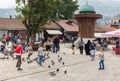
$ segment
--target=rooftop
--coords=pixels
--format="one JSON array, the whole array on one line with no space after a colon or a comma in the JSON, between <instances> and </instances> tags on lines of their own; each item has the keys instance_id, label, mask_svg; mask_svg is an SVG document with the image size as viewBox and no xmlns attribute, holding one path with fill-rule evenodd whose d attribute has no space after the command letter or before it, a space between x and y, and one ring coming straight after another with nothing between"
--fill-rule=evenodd
<instances>
[{"instance_id":1,"label":"rooftop","mask_svg":"<svg viewBox=\"0 0 120 81\"><path fill-rule=\"evenodd\" d=\"M23 24L21 19L11 18L12 19L8 18L0 18L0 29L14 30L26 30L26 29L24 25L25 24Z\"/></svg>"},{"instance_id":2,"label":"rooftop","mask_svg":"<svg viewBox=\"0 0 120 81\"><path fill-rule=\"evenodd\" d=\"M78 32L78 26L77 25L73 23L68 21L69 20L61 20L57 22L60 26L61 27L66 31L69 32Z\"/></svg>"}]
</instances>

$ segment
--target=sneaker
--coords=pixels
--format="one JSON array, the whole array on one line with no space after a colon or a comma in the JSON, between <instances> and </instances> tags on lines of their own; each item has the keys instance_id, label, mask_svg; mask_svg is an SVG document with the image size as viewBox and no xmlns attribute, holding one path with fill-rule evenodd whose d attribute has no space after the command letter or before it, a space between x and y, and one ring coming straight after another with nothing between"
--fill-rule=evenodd
<instances>
[{"instance_id":1,"label":"sneaker","mask_svg":"<svg viewBox=\"0 0 120 81\"><path fill-rule=\"evenodd\" d=\"M17 66L16 66L17 68L19 67Z\"/></svg>"},{"instance_id":2,"label":"sneaker","mask_svg":"<svg viewBox=\"0 0 120 81\"><path fill-rule=\"evenodd\" d=\"M42 66L44 65L40 64L41 67L44 67Z\"/></svg>"},{"instance_id":3,"label":"sneaker","mask_svg":"<svg viewBox=\"0 0 120 81\"><path fill-rule=\"evenodd\" d=\"M98 68L98 70L101 70L101 68Z\"/></svg>"},{"instance_id":4,"label":"sneaker","mask_svg":"<svg viewBox=\"0 0 120 81\"><path fill-rule=\"evenodd\" d=\"M103 70L104 70L104 68L100 68Z\"/></svg>"},{"instance_id":5,"label":"sneaker","mask_svg":"<svg viewBox=\"0 0 120 81\"><path fill-rule=\"evenodd\" d=\"M22 68L18 68L17 70L22 70Z\"/></svg>"}]
</instances>

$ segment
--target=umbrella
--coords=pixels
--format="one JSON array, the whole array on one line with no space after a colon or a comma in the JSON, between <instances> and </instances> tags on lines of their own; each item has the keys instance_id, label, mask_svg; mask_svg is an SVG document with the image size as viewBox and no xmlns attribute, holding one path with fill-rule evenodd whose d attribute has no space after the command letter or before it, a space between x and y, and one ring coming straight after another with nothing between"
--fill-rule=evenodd
<instances>
[{"instance_id":1,"label":"umbrella","mask_svg":"<svg viewBox=\"0 0 120 81\"><path fill-rule=\"evenodd\" d=\"M103 36L116 37L120 37L120 29L116 29L116 30L104 33L101 35Z\"/></svg>"}]
</instances>

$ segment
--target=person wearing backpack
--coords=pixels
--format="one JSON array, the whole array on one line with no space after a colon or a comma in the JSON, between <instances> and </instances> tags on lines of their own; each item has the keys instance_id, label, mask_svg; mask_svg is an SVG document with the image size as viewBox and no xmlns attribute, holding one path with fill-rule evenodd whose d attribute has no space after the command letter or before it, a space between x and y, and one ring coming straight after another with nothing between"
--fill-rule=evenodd
<instances>
[{"instance_id":1,"label":"person wearing backpack","mask_svg":"<svg viewBox=\"0 0 120 81\"><path fill-rule=\"evenodd\" d=\"M92 62L95 58L95 54L96 44L95 44L93 39L92 43L91 43L89 48L90 48L91 60Z\"/></svg>"}]
</instances>

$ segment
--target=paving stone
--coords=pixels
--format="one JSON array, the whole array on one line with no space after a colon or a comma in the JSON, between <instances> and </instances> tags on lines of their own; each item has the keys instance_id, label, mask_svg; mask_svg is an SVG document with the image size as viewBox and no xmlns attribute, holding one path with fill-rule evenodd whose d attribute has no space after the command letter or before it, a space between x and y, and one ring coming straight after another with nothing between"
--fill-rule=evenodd
<instances>
[{"instance_id":1,"label":"paving stone","mask_svg":"<svg viewBox=\"0 0 120 81\"><path fill-rule=\"evenodd\" d=\"M111 50L105 51L105 70L98 70L99 62L98 57L97 59L97 55L100 52L96 51L96 57L94 61L89 61L91 60L90 56L86 56L85 53L82 55L79 54L79 50L77 49L75 49L75 53L73 56L70 46L72 44L67 44L63 45L60 45L61 49L60 48L60 52L56 53L58 54L54 53L50 52L50 59L46 60L43 65L43 67L42 67L36 63L38 62L33 62L29 64L26 62L22 62L22 66L23 70L21 71L17 71L16 64L16 60L11 59L13 58L2 60L1 58L0 61L0 81L2 80L9 81L120 81L120 70L119 72L120 64L120 56L115 55ZM59 72L57 74L57 71L55 76L51 76L50 77L49 72L54 71L56 71L57 68L59 68ZM32 54L32 59L36 57L37 57L37 52L34 52L33 56ZM58 55L61 57L62 57L62 62L58 62ZM27 55L26 53L22 55L23 58L27 57ZM53 65L51 65L51 60L52 60L56 63ZM65 69L67 72L67 74L64 74ZM52 66L50 67L52 68L48 68L48 65ZM2 55L0 52L0 57L2 57ZM65 64L63 65L62 63L64 62Z\"/></svg>"}]
</instances>

